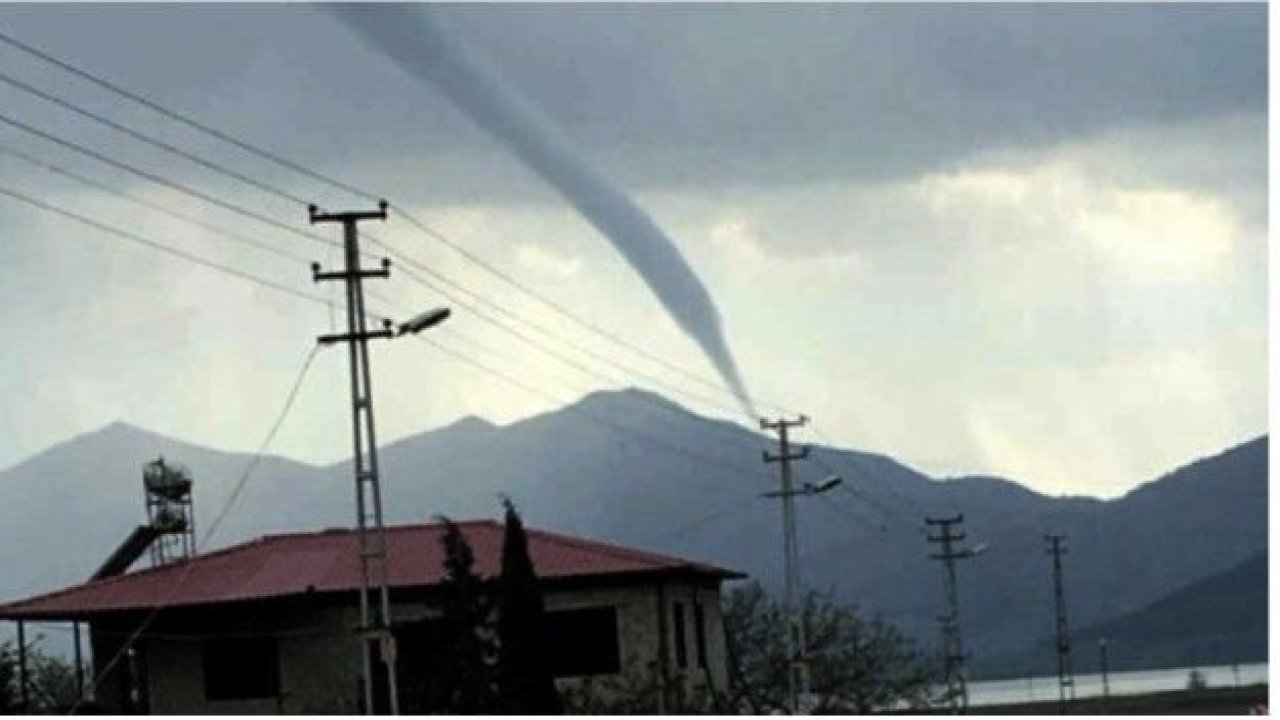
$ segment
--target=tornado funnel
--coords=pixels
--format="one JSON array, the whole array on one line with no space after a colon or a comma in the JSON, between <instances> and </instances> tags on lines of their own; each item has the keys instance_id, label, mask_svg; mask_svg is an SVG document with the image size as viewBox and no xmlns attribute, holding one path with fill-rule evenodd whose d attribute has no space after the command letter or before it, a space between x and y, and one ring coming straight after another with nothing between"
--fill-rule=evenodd
<instances>
[{"instance_id":1,"label":"tornado funnel","mask_svg":"<svg viewBox=\"0 0 1280 720\"><path fill-rule=\"evenodd\" d=\"M337 4L325 6L362 38L413 76L436 86L478 126L510 150L569 201L615 247L642 278L680 328L700 346L753 423L757 416L725 339L719 314L708 292L677 247L646 212L591 166L543 112L523 97L465 43L436 8L406 4Z\"/></svg>"}]
</instances>

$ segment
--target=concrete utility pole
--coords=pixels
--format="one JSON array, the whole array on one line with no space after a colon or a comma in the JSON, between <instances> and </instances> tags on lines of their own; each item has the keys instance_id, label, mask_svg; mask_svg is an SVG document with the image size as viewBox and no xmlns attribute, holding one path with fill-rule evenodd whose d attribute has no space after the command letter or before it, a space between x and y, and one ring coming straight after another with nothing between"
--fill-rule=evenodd
<instances>
[{"instance_id":1,"label":"concrete utility pole","mask_svg":"<svg viewBox=\"0 0 1280 720\"><path fill-rule=\"evenodd\" d=\"M808 681L805 632L802 618L796 604L796 597L799 587L799 574L794 499L796 494L791 471L791 461L806 459L809 453L807 446L793 451L789 436L789 428L803 426L809 419L803 415L795 420L780 419L776 421L760 420L761 429L777 431L779 438L780 454L774 455L766 451L762 453L764 463L780 463L781 473L781 490L768 496L781 497L783 512L784 569L785 586L784 597L785 610L789 621L788 650L791 661L789 672L789 692L792 713L802 712L801 699L808 696Z\"/></svg>"},{"instance_id":2,"label":"concrete utility pole","mask_svg":"<svg viewBox=\"0 0 1280 720\"><path fill-rule=\"evenodd\" d=\"M73 648L75 668L75 681L77 702L81 701L85 699L85 682L82 651L82 646L81 629L79 621L73 621Z\"/></svg>"},{"instance_id":3,"label":"concrete utility pole","mask_svg":"<svg viewBox=\"0 0 1280 720\"><path fill-rule=\"evenodd\" d=\"M23 714L30 712L30 685L28 676L27 653L27 648L25 636L25 624L24 620L17 620L17 629L19 685L20 708Z\"/></svg>"},{"instance_id":4,"label":"concrete utility pole","mask_svg":"<svg viewBox=\"0 0 1280 720\"><path fill-rule=\"evenodd\" d=\"M1098 642L1100 657L1103 695L1104 699L1109 699L1110 695L1109 683L1108 652L1108 642L1106 638L1100 638Z\"/></svg>"},{"instance_id":5,"label":"concrete utility pole","mask_svg":"<svg viewBox=\"0 0 1280 720\"><path fill-rule=\"evenodd\" d=\"M961 532L953 532L952 527L963 524L963 514L948 518L925 518L926 525L940 528L940 534L927 536L929 543L941 545L941 552L930 555L931 559L943 561L945 571L945 590L948 613L939 617L943 641L944 672L947 685L947 696L953 713L965 712L968 706L968 696L965 664L966 660L962 639L958 602L955 560L972 558L976 553L967 549L957 549L956 544L967 537Z\"/></svg>"},{"instance_id":6,"label":"concrete utility pole","mask_svg":"<svg viewBox=\"0 0 1280 720\"><path fill-rule=\"evenodd\" d=\"M1067 552L1063 545L1064 535L1045 535L1049 547L1046 552L1053 557L1053 571L1056 619L1056 646L1058 658L1058 673L1060 696L1060 713L1067 714L1069 700L1074 697L1074 682L1071 670L1069 632L1066 613L1061 556Z\"/></svg>"},{"instance_id":7,"label":"concrete utility pole","mask_svg":"<svg viewBox=\"0 0 1280 720\"><path fill-rule=\"evenodd\" d=\"M349 352L353 421L353 463L356 485L358 536L361 568L360 625L358 632L362 646L365 712L374 714L373 642L378 642L387 677L390 714L399 714L399 708L394 638L392 634L388 582L386 534L383 521L367 340L395 337L389 320L381 330L367 330L363 286L364 278L389 278L390 261L384 258L379 269L360 268L358 222L365 220L386 220L387 202L382 200L377 211L333 213L320 213L315 205L308 207L311 224L330 222L339 223L343 226L345 263L342 271L322 272L319 263L312 264L314 282L343 280L347 296L347 333L323 335L318 338L321 344L348 343Z\"/></svg>"}]
</instances>

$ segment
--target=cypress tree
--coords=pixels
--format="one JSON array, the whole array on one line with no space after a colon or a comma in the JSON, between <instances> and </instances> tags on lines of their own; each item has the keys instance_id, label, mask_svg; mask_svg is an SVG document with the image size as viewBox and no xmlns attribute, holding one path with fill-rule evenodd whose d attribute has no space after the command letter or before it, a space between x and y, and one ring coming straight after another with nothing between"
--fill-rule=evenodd
<instances>
[{"instance_id":1,"label":"cypress tree","mask_svg":"<svg viewBox=\"0 0 1280 720\"><path fill-rule=\"evenodd\" d=\"M528 550L527 538L519 515L509 499L504 498L505 514L505 528L500 585L500 602L498 620L498 686L504 712L515 714L558 714L563 712L561 699L556 689L547 657L544 604L533 565Z\"/></svg>"},{"instance_id":2,"label":"cypress tree","mask_svg":"<svg viewBox=\"0 0 1280 720\"><path fill-rule=\"evenodd\" d=\"M484 584L474 570L475 556L460 528L447 518L442 518L445 531L439 542L444 548L444 572L442 618L443 657L439 685L443 692L436 696L441 705L436 710L463 715L487 714L493 711L495 698L493 675L488 659L493 653L489 623L489 602L484 593Z\"/></svg>"}]
</instances>

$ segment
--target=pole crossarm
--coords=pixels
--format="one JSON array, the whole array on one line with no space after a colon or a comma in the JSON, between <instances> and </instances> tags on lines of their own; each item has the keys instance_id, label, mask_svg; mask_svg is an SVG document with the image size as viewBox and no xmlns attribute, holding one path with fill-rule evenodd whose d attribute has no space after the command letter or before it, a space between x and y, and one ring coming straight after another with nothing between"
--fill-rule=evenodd
<instances>
[{"instance_id":1,"label":"pole crossarm","mask_svg":"<svg viewBox=\"0 0 1280 720\"><path fill-rule=\"evenodd\" d=\"M350 272L342 271L320 272L318 263L313 265L313 281L317 282L338 280L347 281L358 278L367 279L375 278L382 279L389 278L389 260L384 258L384 267L377 269L361 269Z\"/></svg>"},{"instance_id":2,"label":"pole crossarm","mask_svg":"<svg viewBox=\"0 0 1280 720\"><path fill-rule=\"evenodd\" d=\"M381 330L369 331L353 333L344 333L320 335L317 339L320 344L327 345L343 342L358 341L363 341L371 339L390 339L396 337L396 333L388 327ZM384 321L389 325L391 321Z\"/></svg>"},{"instance_id":3,"label":"pole crossarm","mask_svg":"<svg viewBox=\"0 0 1280 720\"><path fill-rule=\"evenodd\" d=\"M810 488L802 488L804 489L785 491L769 491L760 493L760 497L767 498L776 498L815 495L819 493Z\"/></svg>"},{"instance_id":4,"label":"pole crossarm","mask_svg":"<svg viewBox=\"0 0 1280 720\"><path fill-rule=\"evenodd\" d=\"M797 451L788 453L774 454L762 450L762 455L764 463L772 463L786 461L807 459L809 452L809 448L805 447Z\"/></svg>"},{"instance_id":5,"label":"pole crossarm","mask_svg":"<svg viewBox=\"0 0 1280 720\"><path fill-rule=\"evenodd\" d=\"M311 224L334 222L344 224L368 220L386 220L389 203L385 200L379 200L377 211L352 211L336 213L329 213L321 212L318 206L313 204L308 206L309 220Z\"/></svg>"}]
</instances>

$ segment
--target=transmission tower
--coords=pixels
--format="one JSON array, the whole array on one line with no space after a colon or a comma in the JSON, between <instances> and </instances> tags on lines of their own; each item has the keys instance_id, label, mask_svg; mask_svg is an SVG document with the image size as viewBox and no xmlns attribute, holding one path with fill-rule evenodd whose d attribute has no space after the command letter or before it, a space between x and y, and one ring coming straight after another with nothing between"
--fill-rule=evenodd
<instances>
[{"instance_id":1,"label":"transmission tower","mask_svg":"<svg viewBox=\"0 0 1280 720\"><path fill-rule=\"evenodd\" d=\"M970 549L958 548L957 544L965 539L965 533L952 530L963 523L963 514L948 518L925 518L926 526L939 528L939 534L926 537L930 543L941 545L940 552L930 555L930 559L941 560L945 569L945 596L948 613L939 617L942 640L942 650L945 680L947 685L947 700L953 712L964 712L968 706L966 658L963 646L959 611L955 560L973 558L976 553Z\"/></svg>"},{"instance_id":2,"label":"transmission tower","mask_svg":"<svg viewBox=\"0 0 1280 720\"><path fill-rule=\"evenodd\" d=\"M386 220L387 203L381 200L377 211L333 213L320 213L315 205L308 207L311 224L331 222L341 224L343 229L344 267L341 271L321 272L320 263L312 263L314 281L342 281L346 287L347 333L319 336L320 344L347 343L349 353L353 424L353 464L356 486L359 553L361 567L360 624L357 634L361 637L365 712L374 715L374 644L378 646L378 656L386 671L389 709L391 714L399 714L394 638L392 634L388 583L387 550L380 489L368 350L368 340L395 337L389 320L378 330L367 330L363 286L364 278L389 278L390 260L384 259L380 268L366 269L360 266L358 223L365 220Z\"/></svg>"},{"instance_id":3,"label":"transmission tower","mask_svg":"<svg viewBox=\"0 0 1280 720\"><path fill-rule=\"evenodd\" d=\"M1069 632L1067 618L1063 582L1062 562L1061 558L1066 552L1063 542L1065 538L1061 535L1046 535L1045 539L1050 544L1046 552L1053 557L1053 573L1056 620L1056 647L1058 659L1058 674L1060 694L1060 710L1063 714L1067 713L1069 700L1074 698L1074 681L1071 669Z\"/></svg>"}]
</instances>

